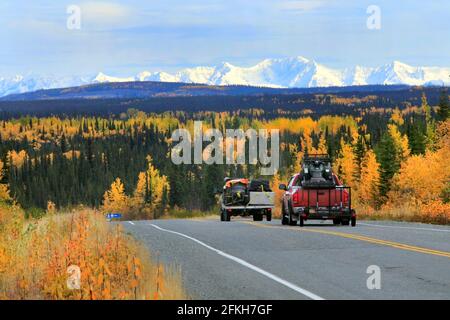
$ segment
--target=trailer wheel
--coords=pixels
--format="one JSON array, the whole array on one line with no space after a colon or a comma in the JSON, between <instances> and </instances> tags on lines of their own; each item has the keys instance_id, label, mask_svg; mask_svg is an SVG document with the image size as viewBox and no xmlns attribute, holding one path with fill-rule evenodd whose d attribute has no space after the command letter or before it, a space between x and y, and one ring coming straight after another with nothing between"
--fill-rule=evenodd
<instances>
[{"instance_id":1,"label":"trailer wheel","mask_svg":"<svg viewBox=\"0 0 450 320\"><path fill-rule=\"evenodd\" d=\"M341 222L340 219L336 219L338 218L334 219L333 218L333 223L334 225L338 225L342 223Z\"/></svg>"},{"instance_id":2,"label":"trailer wheel","mask_svg":"<svg viewBox=\"0 0 450 320\"><path fill-rule=\"evenodd\" d=\"M304 220L302 216L300 216L300 227L303 227L304 225Z\"/></svg>"},{"instance_id":3,"label":"trailer wheel","mask_svg":"<svg viewBox=\"0 0 450 320\"><path fill-rule=\"evenodd\" d=\"M348 226L350 223L351 222L347 219L343 220L342 221L341 223L343 224L341 225Z\"/></svg>"},{"instance_id":4,"label":"trailer wheel","mask_svg":"<svg viewBox=\"0 0 450 320\"><path fill-rule=\"evenodd\" d=\"M263 219L263 218L262 214L258 213L254 213L256 214L253 214L253 221L262 221Z\"/></svg>"},{"instance_id":5,"label":"trailer wheel","mask_svg":"<svg viewBox=\"0 0 450 320\"><path fill-rule=\"evenodd\" d=\"M354 227L356 226L356 217L352 217L351 220L351 226Z\"/></svg>"},{"instance_id":6,"label":"trailer wheel","mask_svg":"<svg viewBox=\"0 0 450 320\"><path fill-rule=\"evenodd\" d=\"M221 212L221 221L228 221L226 222L230 221L231 217L231 214L226 211L228 210L222 209Z\"/></svg>"},{"instance_id":7,"label":"trailer wheel","mask_svg":"<svg viewBox=\"0 0 450 320\"><path fill-rule=\"evenodd\" d=\"M272 219L272 213L270 212L269 211L266 215L266 221L269 221L269 223Z\"/></svg>"}]
</instances>

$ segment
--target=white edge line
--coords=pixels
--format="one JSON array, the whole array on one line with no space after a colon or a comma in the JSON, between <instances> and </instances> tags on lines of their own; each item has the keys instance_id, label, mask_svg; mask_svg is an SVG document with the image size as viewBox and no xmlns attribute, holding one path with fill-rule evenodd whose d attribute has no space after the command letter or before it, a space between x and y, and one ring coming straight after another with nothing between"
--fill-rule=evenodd
<instances>
[{"instance_id":1,"label":"white edge line","mask_svg":"<svg viewBox=\"0 0 450 320\"><path fill-rule=\"evenodd\" d=\"M133 225L135 225L135 223L131 221L129 221L127 222Z\"/></svg>"},{"instance_id":2,"label":"white edge line","mask_svg":"<svg viewBox=\"0 0 450 320\"><path fill-rule=\"evenodd\" d=\"M277 276L239 258L226 253L220 250L214 248L199 240L179 232L174 231L162 228L153 224L149 225L161 231L163 231L181 236L191 240L212 251L222 256L238 263L271 279L305 296L314 300L325 300L325 299L307 290L300 287Z\"/></svg>"},{"instance_id":3,"label":"white edge line","mask_svg":"<svg viewBox=\"0 0 450 320\"><path fill-rule=\"evenodd\" d=\"M374 227L389 228L409 229L414 230L435 231L438 232L445 232L450 233L450 230L443 229L427 228L411 227L397 226L379 225L375 224L358 222L360 223L357 224L361 225Z\"/></svg>"}]
</instances>

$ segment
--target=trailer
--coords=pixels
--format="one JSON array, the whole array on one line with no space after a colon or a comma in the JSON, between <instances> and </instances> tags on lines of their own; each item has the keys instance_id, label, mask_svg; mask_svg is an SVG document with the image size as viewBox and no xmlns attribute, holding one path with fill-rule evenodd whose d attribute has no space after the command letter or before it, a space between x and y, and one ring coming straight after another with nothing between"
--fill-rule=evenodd
<instances>
[{"instance_id":1,"label":"trailer","mask_svg":"<svg viewBox=\"0 0 450 320\"><path fill-rule=\"evenodd\" d=\"M232 216L252 216L254 221L262 221L264 216L266 217L266 221L271 221L274 204L275 195L270 188L267 181L259 180L254 180L250 181L246 179L230 179L226 178L224 188L220 198L220 211L221 221L230 221Z\"/></svg>"}]
</instances>

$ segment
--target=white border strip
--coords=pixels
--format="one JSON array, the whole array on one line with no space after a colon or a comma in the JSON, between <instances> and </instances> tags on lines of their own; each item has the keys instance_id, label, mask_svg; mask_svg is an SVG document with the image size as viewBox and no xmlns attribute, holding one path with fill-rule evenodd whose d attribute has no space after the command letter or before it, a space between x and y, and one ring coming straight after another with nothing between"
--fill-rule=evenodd
<instances>
[{"instance_id":1,"label":"white border strip","mask_svg":"<svg viewBox=\"0 0 450 320\"><path fill-rule=\"evenodd\" d=\"M149 225L159 230L178 235L193 241L206 248L222 256L238 263L248 268L265 276L270 279L275 281L311 299L316 300L323 300L325 299L307 290L300 287L277 276L260 268L241 259L237 257L233 256L215 248L214 248L199 240L179 232L174 231L162 228L153 224Z\"/></svg>"}]
</instances>

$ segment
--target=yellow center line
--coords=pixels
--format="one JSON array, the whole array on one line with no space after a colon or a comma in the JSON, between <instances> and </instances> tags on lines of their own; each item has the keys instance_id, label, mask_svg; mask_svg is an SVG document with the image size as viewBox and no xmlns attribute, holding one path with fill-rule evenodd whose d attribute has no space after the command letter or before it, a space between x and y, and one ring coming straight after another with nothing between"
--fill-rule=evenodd
<instances>
[{"instance_id":1,"label":"yellow center line","mask_svg":"<svg viewBox=\"0 0 450 320\"><path fill-rule=\"evenodd\" d=\"M270 228L276 228L294 231L308 232L317 233L336 236L357 240L363 241L376 244L388 246L404 250L445 257L450 258L450 252L436 250L422 247L414 246L396 242L390 241L359 235L340 232L323 230L307 228L293 228L280 226L280 227L261 224L257 224L253 222L241 222L243 223L250 224L257 227Z\"/></svg>"}]
</instances>

